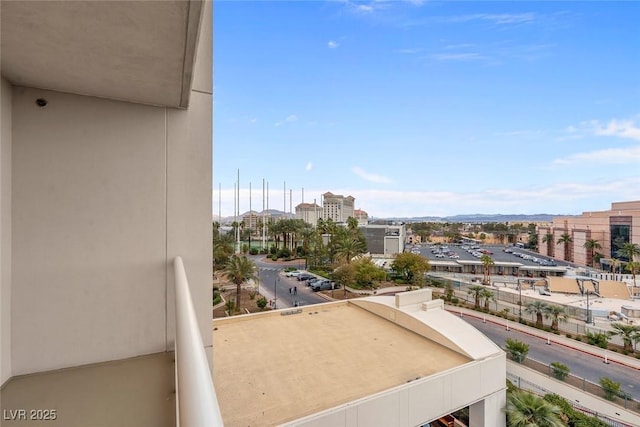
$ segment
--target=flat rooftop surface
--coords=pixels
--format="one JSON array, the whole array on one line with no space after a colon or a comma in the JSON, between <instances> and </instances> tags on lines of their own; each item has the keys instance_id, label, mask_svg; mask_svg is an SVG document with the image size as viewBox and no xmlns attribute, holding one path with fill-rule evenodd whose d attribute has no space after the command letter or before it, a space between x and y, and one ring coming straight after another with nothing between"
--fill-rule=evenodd
<instances>
[{"instance_id":1,"label":"flat rooftop surface","mask_svg":"<svg viewBox=\"0 0 640 427\"><path fill-rule=\"evenodd\" d=\"M225 427L277 425L404 384L410 380L431 375L467 363L470 359L372 313L347 302L341 302L232 318L214 320L213 349L214 383ZM280 313L298 313L285 315Z\"/></svg>"}]
</instances>

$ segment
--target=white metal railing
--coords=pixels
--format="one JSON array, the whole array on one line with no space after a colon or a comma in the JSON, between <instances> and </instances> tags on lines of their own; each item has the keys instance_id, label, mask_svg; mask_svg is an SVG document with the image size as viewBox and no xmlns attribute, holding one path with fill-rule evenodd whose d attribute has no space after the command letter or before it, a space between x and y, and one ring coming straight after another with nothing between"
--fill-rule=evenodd
<instances>
[{"instance_id":1,"label":"white metal railing","mask_svg":"<svg viewBox=\"0 0 640 427\"><path fill-rule=\"evenodd\" d=\"M176 331L175 346L176 368L176 418L178 427L221 427L223 424L204 347L191 296L182 258L178 256L174 260L176 307Z\"/></svg>"}]
</instances>

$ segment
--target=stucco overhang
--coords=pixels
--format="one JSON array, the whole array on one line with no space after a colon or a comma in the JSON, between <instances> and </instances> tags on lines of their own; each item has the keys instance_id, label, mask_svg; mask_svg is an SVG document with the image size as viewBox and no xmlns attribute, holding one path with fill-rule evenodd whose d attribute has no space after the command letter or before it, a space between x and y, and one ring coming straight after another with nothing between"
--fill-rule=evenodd
<instances>
[{"instance_id":1,"label":"stucco overhang","mask_svg":"<svg viewBox=\"0 0 640 427\"><path fill-rule=\"evenodd\" d=\"M158 1L2 1L0 5L1 25L1 58L2 76L17 85L152 105L187 108L189 100L198 36L205 4L200 0Z\"/></svg>"}]
</instances>

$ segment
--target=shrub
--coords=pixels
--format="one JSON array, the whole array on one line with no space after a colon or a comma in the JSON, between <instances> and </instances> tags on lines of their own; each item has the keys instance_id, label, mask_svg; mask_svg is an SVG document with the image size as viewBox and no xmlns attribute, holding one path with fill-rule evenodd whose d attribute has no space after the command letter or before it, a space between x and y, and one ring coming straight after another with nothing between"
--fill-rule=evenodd
<instances>
[{"instance_id":1,"label":"shrub","mask_svg":"<svg viewBox=\"0 0 640 427\"><path fill-rule=\"evenodd\" d=\"M564 381L568 375L570 371L570 369L565 365L559 362L554 362L550 364L550 366L551 370L556 379L562 380Z\"/></svg>"},{"instance_id":2,"label":"shrub","mask_svg":"<svg viewBox=\"0 0 640 427\"><path fill-rule=\"evenodd\" d=\"M605 399L612 401L620 394L621 387L621 383L615 381L607 377L601 377L599 382L603 390Z\"/></svg>"},{"instance_id":3,"label":"shrub","mask_svg":"<svg viewBox=\"0 0 640 427\"><path fill-rule=\"evenodd\" d=\"M566 337L570 339L572 338L572 334L566 334Z\"/></svg>"},{"instance_id":4,"label":"shrub","mask_svg":"<svg viewBox=\"0 0 640 427\"><path fill-rule=\"evenodd\" d=\"M252 247L251 249L250 247L249 254L252 255L257 255L259 252L258 248Z\"/></svg>"},{"instance_id":5,"label":"shrub","mask_svg":"<svg viewBox=\"0 0 640 427\"><path fill-rule=\"evenodd\" d=\"M518 340L513 340L507 337L506 342L506 347L510 354L513 360L519 363L523 363L528 353L529 349L528 345Z\"/></svg>"},{"instance_id":6,"label":"shrub","mask_svg":"<svg viewBox=\"0 0 640 427\"><path fill-rule=\"evenodd\" d=\"M605 333L597 332L593 333L593 332L586 331L585 336L586 342L592 345L595 345L601 348L606 348L609 340L609 335Z\"/></svg>"},{"instance_id":7,"label":"shrub","mask_svg":"<svg viewBox=\"0 0 640 427\"><path fill-rule=\"evenodd\" d=\"M284 248L277 251L277 257L280 258L289 258L292 256L291 252L288 248Z\"/></svg>"},{"instance_id":8,"label":"shrub","mask_svg":"<svg viewBox=\"0 0 640 427\"><path fill-rule=\"evenodd\" d=\"M576 336L575 339L577 341L582 341L582 338L580 336Z\"/></svg>"},{"instance_id":9,"label":"shrub","mask_svg":"<svg viewBox=\"0 0 640 427\"><path fill-rule=\"evenodd\" d=\"M256 304L262 311L267 305L267 300L265 297L261 297L256 300Z\"/></svg>"},{"instance_id":10,"label":"shrub","mask_svg":"<svg viewBox=\"0 0 640 427\"><path fill-rule=\"evenodd\" d=\"M459 299L456 297L452 297L451 299L451 303L453 304L457 304L459 303Z\"/></svg>"}]
</instances>

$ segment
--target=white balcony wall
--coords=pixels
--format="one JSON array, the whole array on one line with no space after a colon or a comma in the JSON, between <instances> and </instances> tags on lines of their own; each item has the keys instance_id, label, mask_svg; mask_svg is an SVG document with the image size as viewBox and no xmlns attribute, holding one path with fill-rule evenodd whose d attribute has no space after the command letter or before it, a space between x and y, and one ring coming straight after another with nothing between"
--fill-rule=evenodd
<instances>
[{"instance_id":1,"label":"white balcony wall","mask_svg":"<svg viewBox=\"0 0 640 427\"><path fill-rule=\"evenodd\" d=\"M0 96L0 218L0 385L10 378L11 374L11 240L11 131L12 89L10 84L5 79L1 79Z\"/></svg>"},{"instance_id":2,"label":"white balcony wall","mask_svg":"<svg viewBox=\"0 0 640 427\"><path fill-rule=\"evenodd\" d=\"M169 271L170 262L175 254L183 255L195 301L210 304L211 166L211 95L197 94L191 98L194 109L176 110L14 86L13 90L12 169L13 238L12 249L12 374L16 375L161 352L173 348L173 302ZM47 107L37 107L36 98L47 98ZM202 335L206 346L211 344L211 333ZM210 323L202 313L201 331Z\"/></svg>"}]
</instances>

